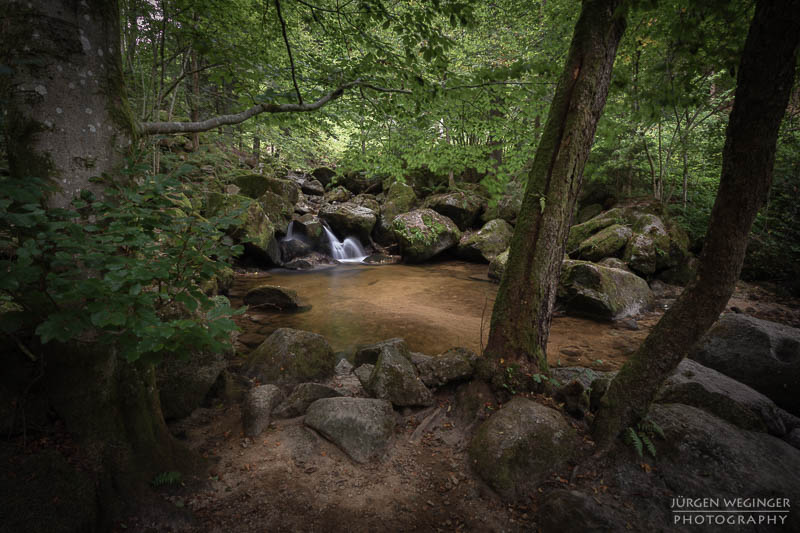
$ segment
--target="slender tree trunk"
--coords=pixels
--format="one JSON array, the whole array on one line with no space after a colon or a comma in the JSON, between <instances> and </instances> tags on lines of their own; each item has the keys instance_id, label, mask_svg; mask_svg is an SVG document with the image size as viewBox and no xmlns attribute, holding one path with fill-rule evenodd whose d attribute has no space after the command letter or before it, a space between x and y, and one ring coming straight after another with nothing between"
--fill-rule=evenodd
<instances>
[{"instance_id":1,"label":"slender tree trunk","mask_svg":"<svg viewBox=\"0 0 800 533\"><path fill-rule=\"evenodd\" d=\"M192 81L191 114L191 119L194 123L200 120L200 113L199 109L200 101L200 90L199 67L198 54L196 50L192 48L191 55ZM199 133L195 132L192 135L192 149L196 152L199 148ZM195 20L197 19L197 15L195 15Z\"/></svg>"},{"instance_id":2,"label":"slender tree trunk","mask_svg":"<svg viewBox=\"0 0 800 533\"><path fill-rule=\"evenodd\" d=\"M133 117L127 105L120 61L120 27L117 1L105 0L27 0L8 3L4 14L10 22L0 62L11 65L15 71L0 97L8 102L6 132L12 179L49 178L61 186L57 194L49 199L49 208L65 207L85 189L102 195L101 185L90 182L90 178L118 170L135 133ZM114 512L122 504L133 503L132 494L139 495L152 476L194 456L178 445L166 430L151 366L126 362L102 345L76 342L68 346L47 345L48 350L43 357L45 390L56 413L77 441L97 475L99 497L105 513Z\"/></svg>"},{"instance_id":3,"label":"slender tree trunk","mask_svg":"<svg viewBox=\"0 0 800 533\"><path fill-rule=\"evenodd\" d=\"M604 107L618 44L625 28L624 2L620 0L584 0L564 69L559 81L540 143L530 172L521 210L512 240L506 271L499 288L492 315L490 332L484 359L484 377L491 379L495 388L508 386L507 377L518 376L520 382L511 384L515 388L533 387L533 382L527 376L548 371L545 353L565 244L586 161L592 144L597 123Z\"/></svg>"},{"instance_id":4,"label":"slender tree trunk","mask_svg":"<svg viewBox=\"0 0 800 533\"><path fill-rule=\"evenodd\" d=\"M676 302L665 314L638 350L621 369L604 398L594 423L594 433L602 451L608 449L620 432L644 416L662 383L719 316L730 297L740 273L751 225L768 192L771 183L777 136L793 83L797 49L800 38L800 0L761 0L757 4L741 60L736 95L727 130L720 183L696 277Z\"/></svg>"}]
</instances>

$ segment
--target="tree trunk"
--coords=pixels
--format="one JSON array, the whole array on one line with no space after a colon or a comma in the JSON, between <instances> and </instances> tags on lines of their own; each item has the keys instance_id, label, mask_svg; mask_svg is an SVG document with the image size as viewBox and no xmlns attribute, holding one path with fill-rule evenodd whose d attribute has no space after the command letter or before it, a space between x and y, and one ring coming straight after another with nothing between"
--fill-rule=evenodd
<instances>
[{"instance_id":1,"label":"tree trunk","mask_svg":"<svg viewBox=\"0 0 800 533\"><path fill-rule=\"evenodd\" d=\"M531 387L532 383L527 376L548 372L545 353L565 244L586 161L592 144L597 123L605 103L617 46L625 28L624 2L620 0L584 0L564 69L559 81L540 143L530 172L521 210L512 240L506 271L499 288L493 311L488 342L485 352L483 374L492 381L494 387ZM507 379L515 376L520 378L510 385Z\"/></svg>"},{"instance_id":2,"label":"tree trunk","mask_svg":"<svg viewBox=\"0 0 800 533\"><path fill-rule=\"evenodd\" d=\"M652 331L639 349L621 369L602 401L593 429L601 451L608 449L622 430L634 424L645 415L661 384L719 316L730 297L740 273L751 225L768 192L771 181L778 132L793 83L797 49L800 38L800 0L763 0L758 2L742 56L735 99L727 130L720 183L696 277Z\"/></svg>"},{"instance_id":3,"label":"tree trunk","mask_svg":"<svg viewBox=\"0 0 800 533\"><path fill-rule=\"evenodd\" d=\"M66 207L83 189L102 194L102 187L89 178L117 170L135 133L133 117L128 109L120 62L120 28L117 2L108 0L28 0L11 2L5 14L10 22L0 62L14 67L13 79L2 90L8 103L6 132L12 179L50 178L61 187L49 201L49 208ZM48 345L44 359L46 388L54 409L91 461L98 479L98 494L107 517L125 503L132 503L131 493L139 494L152 477L194 457L177 445L165 426L151 366L127 363L103 346L75 344L71 346Z\"/></svg>"}]
</instances>

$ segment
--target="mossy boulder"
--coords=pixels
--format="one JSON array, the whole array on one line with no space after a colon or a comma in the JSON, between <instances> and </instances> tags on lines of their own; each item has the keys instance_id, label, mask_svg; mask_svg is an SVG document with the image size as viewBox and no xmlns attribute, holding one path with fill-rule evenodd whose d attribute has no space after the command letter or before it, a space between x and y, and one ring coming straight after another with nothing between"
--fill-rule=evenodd
<instances>
[{"instance_id":1,"label":"mossy boulder","mask_svg":"<svg viewBox=\"0 0 800 533\"><path fill-rule=\"evenodd\" d=\"M634 315L651 307L654 302L654 296L645 280L629 272L618 269L604 267L590 262L567 260L563 262L558 292L558 299L566 308L569 313L594 317L605 320L615 320Z\"/></svg>"},{"instance_id":2,"label":"mossy boulder","mask_svg":"<svg viewBox=\"0 0 800 533\"><path fill-rule=\"evenodd\" d=\"M270 383L282 385L295 385L300 383L325 379L333 375L336 362L336 356L325 338L315 333L287 328L279 328L260 345L249 354L246 366L247 376L258 378L263 383Z\"/></svg>"},{"instance_id":3,"label":"mossy boulder","mask_svg":"<svg viewBox=\"0 0 800 533\"><path fill-rule=\"evenodd\" d=\"M453 221L462 232L474 226L486 206L486 200L479 195L471 192L456 191L431 196L425 201L424 206L431 209Z\"/></svg>"},{"instance_id":4,"label":"mossy boulder","mask_svg":"<svg viewBox=\"0 0 800 533\"><path fill-rule=\"evenodd\" d=\"M593 235L580 243L574 255L581 259L592 261L598 261L604 258L614 256L625 247L632 235L632 231L629 227L619 224L613 224Z\"/></svg>"},{"instance_id":5,"label":"mossy boulder","mask_svg":"<svg viewBox=\"0 0 800 533\"><path fill-rule=\"evenodd\" d=\"M477 474L505 499L513 500L525 498L536 486L550 477L551 473L562 470L569 461L576 457L579 450L579 441L576 433L556 410L524 398L516 397L494 414L478 428L468 448L470 463Z\"/></svg>"},{"instance_id":6,"label":"mossy boulder","mask_svg":"<svg viewBox=\"0 0 800 533\"><path fill-rule=\"evenodd\" d=\"M633 234L626 247L622 258L634 272L645 275L651 275L658 271L676 266L684 262L688 255L688 236L684 240L685 233L676 227L670 231L659 216L649 213L644 213L639 215L633 226ZM673 235L676 239L673 244Z\"/></svg>"},{"instance_id":7,"label":"mossy boulder","mask_svg":"<svg viewBox=\"0 0 800 533\"><path fill-rule=\"evenodd\" d=\"M341 203L349 201L353 196L352 192L342 186L337 186L325 193L324 198L325 203Z\"/></svg>"},{"instance_id":8,"label":"mossy boulder","mask_svg":"<svg viewBox=\"0 0 800 533\"><path fill-rule=\"evenodd\" d=\"M228 235L238 242L245 243L246 247L256 251L260 255L267 258L275 264L280 264L280 250L275 236L278 226L265 212L261 204L246 197L238 195L225 195L218 193L213 193L208 196L205 210L208 216L213 216L235 210L239 211L236 223L227 230Z\"/></svg>"},{"instance_id":9,"label":"mossy boulder","mask_svg":"<svg viewBox=\"0 0 800 533\"><path fill-rule=\"evenodd\" d=\"M384 244L389 244L392 238L391 224L395 217L400 214L407 212L413 209L417 201L416 194L411 186L405 183L399 182L395 182L391 184L386 192L384 202L380 209L380 214L379 221L375 229L375 236L378 241Z\"/></svg>"},{"instance_id":10,"label":"mossy boulder","mask_svg":"<svg viewBox=\"0 0 800 533\"><path fill-rule=\"evenodd\" d=\"M599 231L617 223L617 221L612 217L599 216L571 227L567 241L566 248L566 252L571 256L576 253L581 243L583 242Z\"/></svg>"},{"instance_id":11,"label":"mossy boulder","mask_svg":"<svg viewBox=\"0 0 800 533\"><path fill-rule=\"evenodd\" d=\"M370 242L371 234L377 220L377 217L374 211L351 202L336 204L330 204L323 206L319 213L319 218L327 223L338 237L341 239L354 236L358 238L362 244L366 244Z\"/></svg>"},{"instance_id":12,"label":"mossy boulder","mask_svg":"<svg viewBox=\"0 0 800 533\"><path fill-rule=\"evenodd\" d=\"M509 247L510 242L513 235L513 228L507 221L500 219L496 219L486 223L481 229L473 233L463 235L458 246L458 255L464 259L489 263Z\"/></svg>"},{"instance_id":13,"label":"mossy boulder","mask_svg":"<svg viewBox=\"0 0 800 533\"><path fill-rule=\"evenodd\" d=\"M582 223L587 221L593 218L603 212L603 205L596 203L584 206L580 209L576 217L577 223Z\"/></svg>"},{"instance_id":14,"label":"mossy boulder","mask_svg":"<svg viewBox=\"0 0 800 533\"><path fill-rule=\"evenodd\" d=\"M488 276L491 279L499 282L501 280L506 268L510 249L507 249L499 254L489 263Z\"/></svg>"},{"instance_id":15,"label":"mossy boulder","mask_svg":"<svg viewBox=\"0 0 800 533\"><path fill-rule=\"evenodd\" d=\"M262 208L264 212L271 220L275 222L279 231L283 234L294 216L294 203L288 199L271 191L267 191L256 200Z\"/></svg>"},{"instance_id":16,"label":"mossy boulder","mask_svg":"<svg viewBox=\"0 0 800 533\"><path fill-rule=\"evenodd\" d=\"M293 204L298 201L300 192L300 186L293 181L259 174L249 174L236 177L232 182L239 187L242 195L255 199L259 198L267 191L271 192L286 199Z\"/></svg>"},{"instance_id":17,"label":"mossy boulder","mask_svg":"<svg viewBox=\"0 0 800 533\"><path fill-rule=\"evenodd\" d=\"M356 205L369 209L377 215L380 211L380 203L375 195L362 193L362 194L357 195L350 200L350 202Z\"/></svg>"},{"instance_id":18,"label":"mossy boulder","mask_svg":"<svg viewBox=\"0 0 800 533\"><path fill-rule=\"evenodd\" d=\"M408 262L422 262L456 245L460 241L461 233L453 221L431 209L423 208L396 216L392 223L392 232L400 247L401 253Z\"/></svg>"},{"instance_id":19,"label":"mossy boulder","mask_svg":"<svg viewBox=\"0 0 800 533\"><path fill-rule=\"evenodd\" d=\"M327 186L333 179L336 175L335 170L327 167L318 167L312 171L311 175L317 180L324 186Z\"/></svg>"},{"instance_id":20,"label":"mossy boulder","mask_svg":"<svg viewBox=\"0 0 800 533\"><path fill-rule=\"evenodd\" d=\"M473 351L461 347L452 348L437 356L428 356L421 354L412 354L411 358L415 365L424 384L428 387L439 387L451 382L464 380L470 378L474 373L478 357Z\"/></svg>"}]
</instances>

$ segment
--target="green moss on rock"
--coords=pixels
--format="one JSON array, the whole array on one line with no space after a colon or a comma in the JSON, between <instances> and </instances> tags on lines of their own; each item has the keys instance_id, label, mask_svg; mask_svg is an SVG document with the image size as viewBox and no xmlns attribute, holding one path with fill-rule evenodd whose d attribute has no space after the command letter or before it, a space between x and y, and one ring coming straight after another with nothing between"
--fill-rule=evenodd
<instances>
[{"instance_id":1,"label":"green moss on rock","mask_svg":"<svg viewBox=\"0 0 800 533\"><path fill-rule=\"evenodd\" d=\"M408 262L422 262L456 245L462 234L451 220L430 209L424 208L399 215L392 221L392 231L396 240L400 245L402 255Z\"/></svg>"}]
</instances>

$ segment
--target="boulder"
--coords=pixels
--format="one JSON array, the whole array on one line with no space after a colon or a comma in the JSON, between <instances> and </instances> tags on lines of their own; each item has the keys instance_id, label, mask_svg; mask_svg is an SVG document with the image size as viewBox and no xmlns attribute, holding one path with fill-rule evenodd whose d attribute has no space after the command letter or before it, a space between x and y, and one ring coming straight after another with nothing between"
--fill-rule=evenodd
<instances>
[{"instance_id":1,"label":"boulder","mask_svg":"<svg viewBox=\"0 0 800 533\"><path fill-rule=\"evenodd\" d=\"M771 399L780 407L796 415L800 415L800 336L800 330L776 323L758 319L742 314L728 314L721 317L693 349L689 357L706 366L712 368L749 386Z\"/></svg>"},{"instance_id":2,"label":"boulder","mask_svg":"<svg viewBox=\"0 0 800 533\"><path fill-rule=\"evenodd\" d=\"M355 368L365 364L374 365L377 361L379 356L385 348L390 348L396 351L409 360L409 350L403 338L393 338L368 345L360 346L356 349L353 360Z\"/></svg>"},{"instance_id":3,"label":"boulder","mask_svg":"<svg viewBox=\"0 0 800 533\"><path fill-rule=\"evenodd\" d=\"M392 221L392 229L395 239L399 243L402 255L408 262L422 262L454 246L459 242L461 235L460 231L450 219L430 209L423 208L399 215Z\"/></svg>"},{"instance_id":4,"label":"boulder","mask_svg":"<svg viewBox=\"0 0 800 533\"><path fill-rule=\"evenodd\" d=\"M279 247L280 245L281 259L283 264L289 263L294 260L307 256L313 251L313 247L309 243L302 239L299 238L285 239L280 240Z\"/></svg>"},{"instance_id":5,"label":"boulder","mask_svg":"<svg viewBox=\"0 0 800 533\"><path fill-rule=\"evenodd\" d=\"M386 193L383 205L381 206L379 220L374 230L374 236L377 241L384 245L388 245L394 242L394 237L391 228L394 218L398 215L412 210L417 200L413 187L403 182L393 182Z\"/></svg>"},{"instance_id":6,"label":"boulder","mask_svg":"<svg viewBox=\"0 0 800 533\"><path fill-rule=\"evenodd\" d=\"M273 221L274 221L282 233L291 221L294 215L294 202L271 191L267 191L257 199L266 215Z\"/></svg>"},{"instance_id":7,"label":"boulder","mask_svg":"<svg viewBox=\"0 0 800 533\"><path fill-rule=\"evenodd\" d=\"M543 496L538 510L539 524L542 533L601 533L627 530L626 525L630 525L630 516L618 512L606 505L603 505L587 494L576 490L555 489L548 492Z\"/></svg>"},{"instance_id":8,"label":"boulder","mask_svg":"<svg viewBox=\"0 0 800 533\"><path fill-rule=\"evenodd\" d=\"M362 398L337 397L317 400L307 410L304 423L320 433L340 448L356 462L362 463L381 458L387 450L394 430L395 418L391 405L388 401Z\"/></svg>"},{"instance_id":9,"label":"boulder","mask_svg":"<svg viewBox=\"0 0 800 533\"><path fill-rule=\"evenodd\" d=\"M380 176L370 175L363 171L350 171L345 173L337 178L337 183L343 186L354 194L358 194L366 192L372 192L376 193L381 192L382 186L382 179Z\"/></svg>"},{"instance_id":10,"label":"boulder","mask_svg":"<svg viewBox=\"0 0 800 533\"><path fill-rule=\"evenodd\" d=\"M462 258L473 261L479 261L489 263L509 247L514 228L507 221L500 219L496 219L486 223L480 230L472 233L465 233L462 237L459 243L457 253Z\"/></svg>"},{"instance_id":11,"label":"boulder","mask_svg":"<svg viewBox=\"0 0 800 533\"><path fill-rule=\"evenodd\" d=\"M324 195L324 185L316 178L310 175L293 172L290 171L287 175L287 179L292 181L299 186L302 192L307 195L314 196L320 196Z\"/></svg>"},{"instance_id":12,"label":"boulder","mask_svg":"<svg viewBox=\"0 0 800 533\"><path fill-rule=\"evenodd\" d=\"M362 385L362 388L366 389L369 382L369 379L374 369L374 364L363 364L356 367L353 371L354 374Z\"/></svg>"},{"instance_id":13,"label":"boulder","mask_svg":"<svg viewBox=\"0 0 800 533\"><path fill-rule=\"evenodd\" d=\"M280 389L276 385L268 384L255 387L247 393L242 409L242 420L245 436L252 438L257 437L269 426L273 409L280 404L284 397Z\"/></svg>"},{"instance_id":14,"label":"boulder","mask_svg":"<svg viewBox=\"0 0 800 533\"><path fill-rule=\"evenodd\" d=\"M508 260L509 250L507 249L495 257L489 264L488 277L491 279L499 282L501 280L506 268L506 265Z\"/></svg>"},{"instance_id":15,"label":"boulder","mask_svg":"<svg viewBox=\"0 0 800 533\"><path fill-rule=\"evenodd\" d=\"M265 192L269 191L277 195L286 199L293 204L298 201L301 188L298 184L291 180L277 178L259 174L249 174L240 176L234 178L234 184L239 187L241 194L253 199L259 199Z\"/></svg>"},{"instance_id":16,"label":"boulder","mask_svg":"<svg viewBox=\"0 0 800 533\"><path fill-rule=\"evenodd\" d=\"M557 297L570 313L595 317L606 320L616 320L634 315L651 307L654 302L654 296L645 280L629 272L617 269L604 267L590 262L566 260L563 264Z\"/></svg>"},{"instance_id":17,"label":"boulder","mask_svg":"<svg viewBox=\"0 0 800 533\"><path fill-rule=\"evenodd\" d=\"M468 379L473 375L478 356L473 352L465 348L455 347L437 356L428 356L420 354L413 354L412 359L419 373L420 378L427 387L439 387L448 383Z\"/></svg>"},{"instance_id":18,"label":"boulder","mask_svg":"<svg viewBox=\"0 0 800 533\"><path fill-rule=\"evenodd\" d=\"M619 224L614 224L609 226L588 238L579 244L577 250L572 255L580 259L591 261L598 261L607 257L613 256L625 247L632 235L631 229L626 226Z\"/></svg>"},{"instance_id":19,"label":"boulder","mask_svg":"<svg viewBox=\"0 0 800 533\"><path fill-rule=\"evenodd\" d=\"M227 196L219 194L210 194L206 212L208 216L214 216L229 212L233 209L241 209L237 215L235 224L228 229L228 233L234 240L244 243L263 256L268 258L275 264L280 264L280 252L278 243L275 237L277 225L265 212L262 206L258 203L241 196ZM244 205L248 206L242 209Z\"/></svg>"},{"instance_id":20,"label":"boulder","mask_svg":"<svg viewBox=\"0 0 800 533\"><path fill-rule=\"evenodd\" d=\"M626 263L622 260L618 258L614 257L607 257L598 262L599 265L610 268L614 268L630 272L630 269Z\"/></svg>"},{"instance_id":21,"label":"boulder","mask_svg":"<svg viewBox=\"0 0 800 533\"><path fill-rule=\"evenodd\" d=\"M450 219L457 225L460 230L464 231L474 226L485 207L485 200L479 195L469 192L459 191L433 195L429 197L424 203L424 207L429 208Z\"/></svg>"},{"instance_id":22,"label":"boulder","mask_svg":"<svg viewBox=\"0 0 800 533\"><path fill-rule=\"evenodd\" d=\"M248 376L258 378L264 383L272 383L284 385L294 385L305 382L325 379L333 375L336 359L334 353L325 338L315 333L287 328L279 328L248 355L246 370Z\"/></svg>"},{"instance_id":23,"label":"boulder","mask_svg":"<svg viewBox=\"0 0 800 533\"><path fill-rule=\"evenodd\" d=\"M287 233L287 237L291 236L302 240L311 246L314 250L318 250L324 239L324 231L323 226L318 217L312 214L307 214L295 218L290 224Z\"/></svg>"},{"instance_id":24,"label":"boulder","mask_svg":"<svg viewBox=\"0 0 800 533\"><path fill-rule=\"evenodd\" d=\"M288 397L273 411L273 415L277 418L291 418L303 415L311 404L318 399L343 396L339 392L328 386L316 383L303 383L296 386Z\"/></svg>"},{"instance_id":25,"label":"boulder","mask_svg":"<svg viewBox=\"0 0 800 533\"><path fill-rule=\"evenodd\" d=\"M324 195L324 201L327 203L343 203L348 201L353 195L350 191L345 188L341 186L337 186L329 191Z\"/></svg>"},{"instance_id":26,"label":"boulder","mask_svg":"<svg viewBox=\"0 0 800 533\"><path fill-rule=\"evenodd\" d=\"M576 253L581 243L596 233L612 225L623 223L623 214L621 210L616 209L601 214L585 222L571 226L566 246L566 252L571 256Z\"/></svg>"},{"instance_id":27,"label":"boulder","mask_svg":"<svg viewBox=\"0 0 800 533\"><path fill-rule=\"evenodd\" d=\"M377 218L374 211L351 202L336 204L330 204L323 206L319 213L319 218L327 223L340 239L355 236L363 243L370 243L372 230L375 225Z\"/></svg>"},{"instance_id":28,"label":"boulder","mask_svg":"<svg viewBox=\"0 0 800 533\"><path fill-rule=\"evenodd\" d=\"M558 411L522 397L515 397L494 414L478 428L468 448L469 459L476 473L505 499L521 499L528 496L537 485L549 477L552 472L564 468L568 462L574 458L579 450L579 442L576 434Z\"/></svg>"},{"instance_id":29,"label":"boulder","mask_svg":"<svg viewBox=\"0 0 800 533\"><path fill-rule=\"evenodd\" d=\"M696 407L709 412L743 429L766 432L781 437L786 433L785 425L777 407L770 399L749 387L712 369L706 367L690 359L684 359L662 385L656 401L663 403L679 403Z\"/></svg>"},{"instance_id":30,"label":"boulder","mask_svg":"<svg viewBox=\"0 0 800 533\"><path fill-rule=\"evenodd\" d=\"M362 193L352 198L350 202L358 206L366 208L370 210L377 215L380 211L380 205L375 196L371 194L366 194Z\"/></svg>"},{"instance_id":31,"label":"boulder","mask_svg":"<svg viewBox=\"0 0 800 533\"><path fill-rule=\"evenodd\" d=\"M699 495L710 495L722 502L726 498L785 498L792 503L800 500L800 451L781 440L765 433L743 430L700 409L680 404L654 404L649 411L649 419L660 427L666 437L655 441L658 453L658 474L673 495ZM793 510L779 531L800 531L800 515ZM626 478L623 483L630 484L630 476L622 472ZM642 482L652 484L652 475ZM730 526L726 526L719 531L727 531ZM638 469L634 464L630 471Z\"/></svg>"},{"instance_id":32,"label":"boulder","mask_svg":"<svg viewBox=\"0 0 800 533\"><path fill-rule=\"evenodd\" d=\"M162 411L165 419L170 420L184 418L201 405L204 401L227 364L223 355L218 353L201 353L191 353L188 358L165 358L156 370L156 379Z\"/></svg>"},{"instance_id":33,"label":"boulder","mask_svg":"<svg viewBox=\"0 0 800 533\"><path fill-rule=\"evenodd\" d=\"M306 309L311 306L303 306L296 291L278 286L268 285L264 285L250 289L247 293L243 300L246 305L255 306L264 309L280 311L296 311Z\"/></svg>"},{"instance_id":34,"label":"boulder","mask_svg":"<svg viewBox=\"0 0 800 533\"><path fill-rule=\"evenodd\" d=\"M364 388L371 396L389 401L396 406L427 406L433 404L433 396L418 376L412 363L396 344L385 344L382 348L368 381Z\"/></svg>"}]
</instances>

